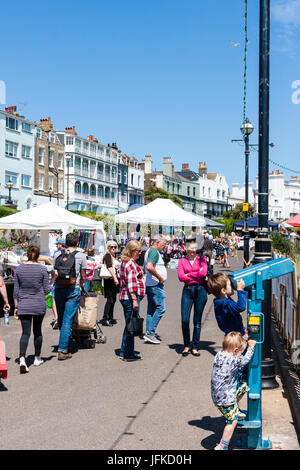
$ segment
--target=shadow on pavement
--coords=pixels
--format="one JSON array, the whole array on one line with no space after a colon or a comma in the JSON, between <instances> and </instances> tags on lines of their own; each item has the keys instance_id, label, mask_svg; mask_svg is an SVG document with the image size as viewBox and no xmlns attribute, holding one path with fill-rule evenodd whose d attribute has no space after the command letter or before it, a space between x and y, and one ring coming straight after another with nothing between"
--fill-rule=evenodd
<instances>
[{"instance_id":1,"label":"shadow on pavement","mask_svg":"<svg viewBox=\"0 0 300 470\"><path fill-rule=\"evenodd\" d=\"M201 355L201 351L207 351L214 356L215 356L220 348L215 342L209 341L201 341L200 339L200 347L199 351ZM182 354L183 348L184 350L184 345L182 344L172 344L167 346L171 349L175 350L177 354Z\"/></svg>"},{"instance_id":2,"label":"shadow on pavement","mask_svg":"<svg viewBox=\"0 0 300 470\"><path fill-rule=\"evenodd\" d=\"M223 432L225 421L223 417L216 417L204 416L202 419L189 421L188 424L192 426L195 426L208 431L213 431L213 434L212 434L201 441L201 444L203 448L211 451L220 440Z\"/></svg>"}]
</instances>

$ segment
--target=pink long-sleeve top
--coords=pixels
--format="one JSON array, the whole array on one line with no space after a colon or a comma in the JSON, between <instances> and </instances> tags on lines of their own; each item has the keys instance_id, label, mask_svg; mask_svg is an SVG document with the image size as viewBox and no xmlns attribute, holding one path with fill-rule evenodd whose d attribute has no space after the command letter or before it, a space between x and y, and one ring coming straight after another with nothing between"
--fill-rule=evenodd
<instances>
[{"instance_id":1,"label":"pink long-sleeve top","mask_svg":"<svg viewBox=\"0 0 300 470\"><path fill-rule=\"evenodd\" d=\"M204 256L197 256L192 265L188 258L185 257L180 259L178 265L178 279L182 282L184 282L185 286L193 285L198 284L202 284L207 274L207 264L206 260Z\"/></svg>"}]
</instances>

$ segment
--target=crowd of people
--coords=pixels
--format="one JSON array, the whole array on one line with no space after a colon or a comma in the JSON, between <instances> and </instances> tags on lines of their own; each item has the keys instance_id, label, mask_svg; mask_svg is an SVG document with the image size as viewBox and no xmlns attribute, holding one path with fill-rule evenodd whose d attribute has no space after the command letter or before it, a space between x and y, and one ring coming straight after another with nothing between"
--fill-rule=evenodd
<instances>
[{"instance_id":1,"label":"crowd of people","mask_svg":"<svg viewBox=\"0 0 300 470\"><path fill-rule=\"evenodd\" d=\"M119 261L116 256L118 245L114 240L109 240L100 267L95 258L94 250L90 248L86 253L79 249L78 233L68 233L65 239L58 239L57 248L53 258L54 271L50 280L47 268L38 262L40 251L37 245L29 245L27 252L27 260L17 267L14 278L14 317L20 321L22 331L19 346L19 357L20 373L28 373L29 369L26 363L26 354L32 328L33 332L35 356L34 366L40 366L44 363L41 356L42 340L42 325L46 310L46 297L51 291L53 303L53 328L59 330L58 349L58 360L62 361L73 358L69 346L73 322L82 297L93 287L96 271L100 269L100 283L102 268L106 268L106 275L103 279L105 303L101 322L103 326L112 326L117 323L114 317L114 309L118 294L123 310L125 322L132 317L139 316L141 302L147 300L147 308L144 338L145 342L159 345L162 341L157 329L166 311L165 292L165 285L167 281L167 271L166 266L171 258L174 244L169 244L165 236L157 234L149 245L134 239L129 241L123 249ZM246 309L247 294L242 282L238 283L238 301L234 302L231 298L233 293L229 278L224 272L213 274L214 261L228 268L230 256L237 256L238 240L235 234L228 235L222 234L214 240L210 231L196 235L192 235L180 244L182 250L178 258L178 281L182 283L181 304L181 323L183 343L182 357L186 357L190 354L199 358L202 315L210 292L215 296L214 305L217 324L224 333L225 337L222 350L217 355L214 363L212 375L212 400L225 417L226 423L223 436L216 449L226 450L238 419L242 419L242 414L238 407L238 401L247 390L247 385L242 381L240 371L253 355L255 342L248 339L240 313ZM133 335L129 335L125 325L122 336L119 357L123 362L132 362L142 360L141 356L135 352ZM10 308L0 270L0 289L6 311ZM192 333L190 329L191 311L194 306ZM176 243L176 258L178 255L178 243ZM245 355L243 353L247 346L247 340L249 347Z\"/></svg>"}]
</instances>

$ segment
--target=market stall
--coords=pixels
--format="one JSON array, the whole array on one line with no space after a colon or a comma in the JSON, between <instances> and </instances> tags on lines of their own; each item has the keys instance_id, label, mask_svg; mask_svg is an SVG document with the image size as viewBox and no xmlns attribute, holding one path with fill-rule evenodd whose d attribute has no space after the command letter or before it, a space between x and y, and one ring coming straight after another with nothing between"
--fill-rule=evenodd
<instances>
[{"instance_id":1,"label":"market stall","mask_svg":"<svg viewBox=\"0 0 300 470\"><path fill-rule=\"evenodd\" d=\"M50 232L59 231L65 236L69 232L76 230L89 232L90 231L96 232L93 240L96 253L105 253L106 235L104 230L103 223L75 214L62 208L51 202L43 204L0 219L0 229L7 230L22 230L29 231L32 237L33 233L37 234L36 241L40 247L41 254L46 257L51 255ZM21 263L24 255L21 250L6 251L0 254L0 260L3 264L4 269L11 273L5 280L7 287L13 282L11 272L17 265ZM47 266L49 272L53 269L51 264Z\"/></svg>"},{"instance_id":2,"label":"market stall","mask_svg":"<svg viewBox=\"0 0 300 470\"><path fill-rule=\"evenodd\" d=\"M206 219L191 212L189 212L181 208L169 199L158 198L146 205L125 213L122 213L115 216L115 221L121 223L146 224L158 226L181 227L206 227Z\"/></svg>"}]
</instances>

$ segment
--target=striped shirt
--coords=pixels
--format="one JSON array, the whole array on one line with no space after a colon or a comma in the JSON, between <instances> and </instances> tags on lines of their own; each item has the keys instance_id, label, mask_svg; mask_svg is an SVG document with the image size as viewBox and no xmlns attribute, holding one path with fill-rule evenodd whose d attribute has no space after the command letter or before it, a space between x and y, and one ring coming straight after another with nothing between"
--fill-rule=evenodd
<instances>
[{"instance_id":1,"label":"striped shirt","mask_svg":"<svg viewBox=\"0 0 300 470\"><path fill-rule=\"evenodd\" d=\"M25 263L18 266L15 273L14 282L14 290L13 297L18 300L18 315L44 315L46 312L46 304L45 295L49 293L51 289L49 283L49 275L45 266L38 264Z\"/></svg>"},{"instance_id":2,"label":"striped shirt","mask_svg":"<svg viewBox=\"0 0 300 470\"><path fill-rule=\"evenodd\" d=\"M142 270L132 258L130 260L121 264L120 273L120 300L127 300L131 299L131 293L141 297L145 296L145 284L144 275Z\"/></svg>"}]
</instances>

